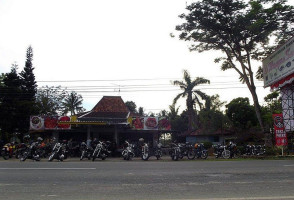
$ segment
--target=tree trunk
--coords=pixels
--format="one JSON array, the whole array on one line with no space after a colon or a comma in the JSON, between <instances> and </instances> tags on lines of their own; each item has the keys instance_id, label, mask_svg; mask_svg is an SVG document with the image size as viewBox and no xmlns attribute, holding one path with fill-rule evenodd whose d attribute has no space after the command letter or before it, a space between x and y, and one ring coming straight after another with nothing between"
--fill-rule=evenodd
<instances>
[{"instance_id":1,"label":"tree trunk","mask_svg":"<svg viewBox=\"0 0 294 200\"><path fill-rule=\"evenodd\" d=\"M273 146L271 136L270 132L265 130L261 114L261 108L259 104L258 97L256 93L256 89L254 85L249 87L254 103L255 110L257 118L259 122L261 129L264 134L265 140L265 144L266 146L270 146L271 148L272 144Z\"/></svg>"}]
</instances>

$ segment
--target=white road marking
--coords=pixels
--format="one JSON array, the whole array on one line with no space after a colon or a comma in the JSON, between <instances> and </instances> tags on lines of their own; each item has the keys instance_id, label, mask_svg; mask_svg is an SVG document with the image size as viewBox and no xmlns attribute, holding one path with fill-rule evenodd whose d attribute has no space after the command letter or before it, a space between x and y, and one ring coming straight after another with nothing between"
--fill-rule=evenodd
<instances>
[{"instance_id":1,"label":"white road marking","mask_svg":"<svg viewBox=\"0 0 294 200\"><path fill-rule=\"evenodd\" d=\"M0 168L0 170L96 170L96 168Z\"/></svg>"},{"instance_id":2,"label":"white road marking","mask_svg":"<svg viewBox=\"0 0 294 200\"><path fill-rule=\"evenodd\" d=\"M294 167L294 163L293 165L284 165L284 167Z\"/></svg>"}]
</instances>

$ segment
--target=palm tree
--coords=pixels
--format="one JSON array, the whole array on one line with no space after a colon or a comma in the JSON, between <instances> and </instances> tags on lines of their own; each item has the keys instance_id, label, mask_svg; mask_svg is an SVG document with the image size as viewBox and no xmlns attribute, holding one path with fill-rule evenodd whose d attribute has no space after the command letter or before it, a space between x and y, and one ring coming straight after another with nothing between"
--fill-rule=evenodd
<instances>
[{"instance_id":1,"label":"palm tree","mask_svg":"<svg viewBox=\"0 0 294 200\"><path fill-rule=\"evenodd\" d=\"M196 126L196 122L195 124L196 118L195 113L193 107L197 105L201 108L202 108L202 104L200 98L203 100L207 98L207 95L199 90L195 90L194 88L199 85L202 84L210 83L211 82L207 79L200 77L198 77L193 80L191 80L191 76L187 70L184 70L183 75L184 73L183 79L185 80L181 81L173 81L173 84L176 85L180 86L181 90L183 90L183 92L177 95L174 99L173 103L176 104L176 103L181 97L186 98L186 102L188 117L189 122L188 125L188 130L189 132L193 130Z\"/></svg>"},{"instance_id":2,"label":"palm tree","mask_svg":"<svg viewBox=\"0 0 294 200\"><path fill-rule=\"evenodd\" d=\"M80 112L83 112L85 110L82 106L82 102L83 102L82 96L77 94L77 93L73 91L65 97L63 104L64 114L67 114L69 112L72 114L70 115L75 115Z\"/></svg>"}]
</instances>

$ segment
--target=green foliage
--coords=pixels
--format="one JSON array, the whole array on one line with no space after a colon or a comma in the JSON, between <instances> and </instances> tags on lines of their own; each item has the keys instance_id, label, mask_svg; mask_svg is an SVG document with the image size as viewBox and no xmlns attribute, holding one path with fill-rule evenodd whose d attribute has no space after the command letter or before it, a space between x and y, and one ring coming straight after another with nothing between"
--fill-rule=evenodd
<instances>
[{"instance_id":1,"label":"green foliage","mask_svg":"<svg viewBox=\"0 0 294 200\"><path fill-rule=\"evenodd\" d=\"M82 105L83 100L82 96L77 94L76 92L72 91L69 95L68 93L62 103L63 114L67 114L69 111L71 115L75 115L84 111L86 111L85 110Z\"/></svg>"},{"instance_id":2,"label":"green foliage","mask_svg":"<svg viewBox=\"0 0 294 200\"><path fill-rule=\"evenodd\" d=\"M179 86L180 88L183 92L177 95L174 99L173 104L177 104L176 103L181 97L186 98L186 102L188 117L189 122L188 126L188 130L190 131L196 128L197 122L196 124L196 119L194 109L194 105L198 105L200 109L201 110L203 106L202 101L206 99L207 95L199 90L194 88L202 84L209 84L210 82L209 80L204 78L198 77L193 80L192 80L190 75L188 71L184 69L184 72L183 77L184 81L173 81L173 84Z\"/></svg>"},{"instance_id":3,"label":"green foliage","mask_svg":"<svg viewBox=\"0 0 294 200\"><path fill-rule=\"evenodd\" d=\"M2 130L2 136L6 135L7 136L11 135L17 130L21 128L19 123L23 120L22 117L22 113L20 112L22 92L21 88L22 84L22 82L17 72L18 65L12 65L11 70L9 73L5 74L4 78L3 79L3 84L0 88L0 97L1 101L0 108L0 126Z\"/></svg>"},{"instance_id":4,"label":"green foliage","mask_svg":"<svg viewBox=\"0 0 294 200\"><path fill-rule=\"evenodd\" d=\"M55 87L51 86L52 87L46 86L44 86L40 89L38 89L36 97L36 105L39 111L39 114L50 115L55 115L62 114L63 112L63 100L66 98L67 94L65 90L62 90L60 86Z\"/></svg>"},{"instance_id":5,"label":"green foliage","mask_svg":"<svg viewBox=\"0 0 294 200\"><path fill-rule=\"evenodd\" d=\"M255 114L254 107L250 105L249 100L250 99L246 98L238 97L240 98L233 99L230 103L226 105L227 109L226 114L228 117L232 122L236 128L247 129L251 127L256 126L258 122Z\"/></svg>"},{"instance_id":6,"label":"green foliage","mask_svg":"<svg viewBox=\"0 0 294 200\"><path fill-rule=\"evenodd\" d=\"M209 149L212 147L213 143L211 142L205 141L207 142L203 142L204 148L208 150Z\"/></svg>"},{"instance_id":7,"label":"green foliage","mask_svg":"<svg viewBox=\"0 0 294 200\"><path fill-rule=\"evenodd\" d=\"M179 39L192 42L190 48L191 51L196 51L200 52L212 50L220 50L225 56L214 60L221 64L221 70L234 69L240 78L241 82L246 84L251 93L254 102L256 115L262 130L264 130L263 122L261 116L261 111L255 87L252 60L261 60L270 54L280 44L293 36L294 28L294 17L293 6L286 5L287 0L251 0L248 2L240 0L228 0L224 1L214 0L202 0L192 3L186 7L188 12L179 16L186 21L175 28L180 32ZM275 42L272 46L269 42L272 37L276 38Z\"/></svg>"},{"instance_id":8,"label":"green foliage","mask_svg":"<svg viewBox=\"0 0 294 200\"><path fill-rule=\"evenodd\" d=\"M128 108L130 112L137 113L136 107L137 107L135 103L136 102L130 101L126 101L125 104Z\"/></svg>"}]
</instances>

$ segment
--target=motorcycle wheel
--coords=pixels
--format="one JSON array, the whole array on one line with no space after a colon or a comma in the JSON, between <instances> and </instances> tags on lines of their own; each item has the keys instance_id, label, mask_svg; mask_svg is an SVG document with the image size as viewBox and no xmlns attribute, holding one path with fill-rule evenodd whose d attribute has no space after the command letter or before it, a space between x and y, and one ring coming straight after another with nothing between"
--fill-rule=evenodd
<instances>
[{"instance_id":1,"label":"motorcycle wheel","mask_svg":"<svg viewBox=\"0 0 294 200\"><path fill-rule=\"evenodd\" d=\"M9 155L4 151L2 151L1 154L4 159L4 160L8 160L9 159Z\"/></svg>"},{"instance_id":2,"label":"motorcycle wheel","mask_svg":"<svg viewBox=\"0 0 294 200\"><path fill-rule=\"evenodd\" d=\"M195 151L188 151L187 156L189 160L191 160L195 159L196 153L195 155Z\"/></svg>"},{"instance_id":3,"label":"motorcycle wheel","mask_svg":"<svg viewBox=\"0 0 294 200\"><path fill-rule=\"evenodd\" d=\"M86 151L82 151L81 158L80 156L80 161L83 160L85 152Z\"/></svg>"},{"instance_id":4,"label":"motorcycle wheel","mask_svg":"<svg viewBox=\"0 0 294 200\"><path fill-rule=\"evenodd\" d=\"M20 161L25 161L27 159L28 155L27 151L26 153L25 151L20 157Z\"/></svg>"},{"instance_id":5,"label":"motorcycle wheel","mask_svg":"<svg viewBox=\"0 0 294 200\"><path fill-rule=\"evenodd\" d=\"M207 159L208 155L208 152L206 151L202 151L201 155L201 159Z\"/></svg>"},{"instance_id":6,"label":"motorcycle wheel","mask_svg":"<svg viewBox=\"0 0 294 200\"><path fill-rule=\"evenodd\" d=\"M96 157L96 154L94 154L92 160L93 161L95 161Z\"/></svg>"},{"instance_id":7,"label":"motorcycle wheel","mask_svg":"<svg viewBox=\"0 0 294 200\"><path fill-rule=\"evenodd\" d=\"M147 153L141 155L143 156L141 158L143 159L141 160L148 161L149 157L149 154Z\"/></svg>"},{"instance_id":8,"label":"motorcycle wheel","mask_svg":"<svg viewBox=\"0 0 294 200\"><path fill-rule=\"evenodd\" d=\"M228 150L224 150L222 153L222 157L226 159L228 159L230 156L230 151Z\"/></svg>"},{"instance_id":9,"label":"motorcycle wheel","mask_svg":"<svg viewBox=\"0 0 294 200\"><path fill-rule=\"evenodd\" d=\"M49 156L48 161L50 161L50 162L54 159L55 153L53 153Z\"/></svg>"},{"instance_id":10,"label":"motorcycle wheel","mask_svg":"<svg viewBox=\"0 0 294 200\"><path fill-rule=\"evenodd\" d=\"M174 161L178 161L179 157L177 154L173 154L172 157L173 162Z\"/></svg>"}]
</instances>

